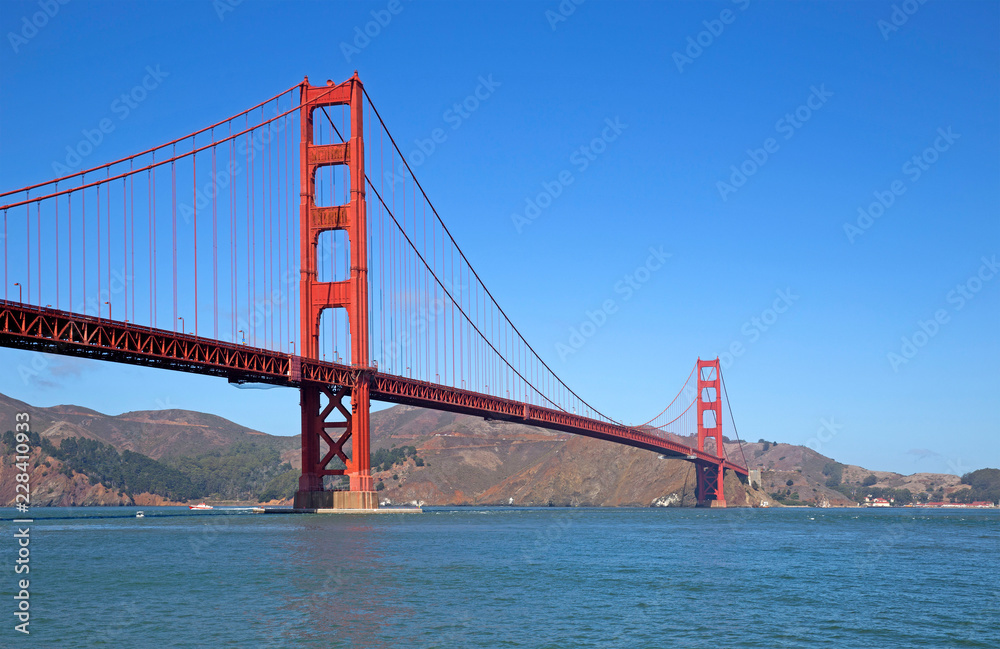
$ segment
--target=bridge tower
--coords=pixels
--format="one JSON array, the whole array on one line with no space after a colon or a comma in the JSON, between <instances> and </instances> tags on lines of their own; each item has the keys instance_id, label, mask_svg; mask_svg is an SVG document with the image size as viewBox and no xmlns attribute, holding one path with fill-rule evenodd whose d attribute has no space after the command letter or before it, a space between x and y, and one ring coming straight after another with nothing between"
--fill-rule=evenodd
<instances>
[{"instance_id":1,"label":"bridge tower","mask_svg":"<svg viewBox=\"0 0 1000 649\"><path fill-rule=\"evenodd\" d=\"M721 399L721 380L719 359L704 361L699 358L697 362L697 449L704 452L706 440L710 438L715 442L714 454L721 459L719 464L695 464L697 479L696 494L699 506L726 507L724 488L724 470L721 460L725 459L721 425L722 416Z\"/></svg>"},{"instance_id":2,"label":"bridge tower","mask_svg":"<svg viewBox=\"0 0 1000 649\"><path fill-rule=\"evenodd\" d=\"M300 295L301 357L318 360L320 319L324 309L345 308L349 327L351 364L358 371L353 388L303 383L300 390L302 446L302 472L295 500L295 508L325 508L374 509L378 505L370 470L370 461L367 218L366 209L362 103L363 88L356 72L352 78L338 85L311 86L307 77L300 87L300 248L301 260ZM350 276L342 281L320 282L317 275L319 235L330 230L345 230L349 244ZM316 173L323 167L346 164L349 171L350 199L346 205L320 206L316 204ZM345 142L319 145L314 143L314 117L324 118L321 107L349 105L350 115L350 136ZM348 475L350 491L324 491L323 478L328 475ZM341 458L346 468L329 468L335 458ZM336 411L343 421L326 421ZM321 458L321 440L326 442L327 449ZM326 396L327 402L321 411L321 394ZM350 410L343 402L350 398ZM350 456L346 448L350 441Z\"/></svg>"}]
</instances>

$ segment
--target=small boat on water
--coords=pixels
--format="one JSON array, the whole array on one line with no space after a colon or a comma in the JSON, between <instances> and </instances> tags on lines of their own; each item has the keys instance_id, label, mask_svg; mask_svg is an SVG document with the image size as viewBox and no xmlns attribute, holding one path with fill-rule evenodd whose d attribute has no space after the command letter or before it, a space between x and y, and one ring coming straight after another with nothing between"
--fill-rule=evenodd
<instances>
[{"instance_id":1,"label":"small boat on water","mask_svg":"<svg viewBox=\"0 0 1000 649\"><path fill-rule=\"evenodd\" d=\"M144 512L140 510L136 512L136 518L144 518Z\"/></svg>"},{"instance_id":2,"label":"small boat on water","mask_svg":"<svg viewBox=\"0 0 1000 649\"><path fill-rule=\"evenodd\" d=\"M211 510L215 507L205 504L204 502L197 505L189 505L189 509L194 510Z\"/></svg>"}]
</instances>

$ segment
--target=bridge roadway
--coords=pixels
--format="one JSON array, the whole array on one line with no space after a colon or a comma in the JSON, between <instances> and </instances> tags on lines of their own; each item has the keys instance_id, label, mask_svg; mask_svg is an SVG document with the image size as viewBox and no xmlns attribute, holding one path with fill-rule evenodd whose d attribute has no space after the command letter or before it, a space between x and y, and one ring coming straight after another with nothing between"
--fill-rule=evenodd
<instances>
[{"instance_id":1,"label":"bridge roadway","mask_svg":"<svg viewBox=\"0 0 1000 649\"><path fill-rule=\"evenodd\" d=\"M686 459L698 465L720 466L746 476L747 470L728 461L638 429L517 401L379 372L375 369L315 360L259 348L53 309L0 300L0 346L223 377L234 383L263 383L295 388L307 383L351 387L363 377L368 379L372 399L513 422L600 439L657 452L666 456Z\"/></svg>"}]
</instances>

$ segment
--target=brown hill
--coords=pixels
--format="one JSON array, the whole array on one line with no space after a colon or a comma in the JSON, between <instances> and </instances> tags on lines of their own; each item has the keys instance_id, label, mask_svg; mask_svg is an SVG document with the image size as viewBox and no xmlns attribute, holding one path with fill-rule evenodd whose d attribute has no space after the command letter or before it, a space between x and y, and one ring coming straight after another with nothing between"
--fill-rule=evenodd
<instances>
[{"instance_id":1,"label":"brown hill","mask_svg":"<svg viewBox=\"0 0 1000 649\"><path fill-rule=\"evenodd\" d=\"M690 464L680 460L662 460L653 452L568 434L551 432L519 424L486 420L469 416L397 406L372 415L372 449L413 446L426 465L420 466L412 459L389 470L375 473L375 478L386 486L381 499L394 503L457 504L574 505L613 506L693 505L694 473ZM727 499L734 505L747 504L747 494L735 478L727 486ZM758 501L762 495L750 496Z\"/></svg>"},{"instance_id":2,"label":"brown hill","mask_svg":"<svg viewBox=\"0 0 1000 649\"><path fill-rule=\"evenodd\" d=\"M395 406L372 414L372 450L414 445L423 467L412 459L374 476L384 487L381 498L392 503L415 502L431 505L476 504L635 506L693 504L694 474L689 462L661 459L654 453L602 441L515 424L404 406ZM73 436L96 439L122 450L132 450L157 459L196 455L226 448L241 441L275 448L296 469L300 467L299 437L272 436L239 425L218 416L185 410L136 411L113 416L70 404L40 409L0 394L0 432L14 428L14 413L29 411L33 429L54 442ZM856 502L825 485L829 477L823 471L836 462L808 448L789 444L735 443L726 441L727 456L761 471L760 490L748 489L735 478L726 482L729 505L757 504L777 493L796 493L798 503L848 505ZM66 477L56 467L40 467L38 486L45 484L50 504L125 503L129 497L92 488L83 476ZM907 476L841 464L844 483L857 483L874 474L877 487L908 488L915 494L943 489L945 496L958 489L959 477L945 474L917 474ZM0 502L10 502L7 492L8 471L0 472Z\"/></svg>"},{"instance_id":3,"label":"brown hill","mask_svg":"<svg viewBox=\"0 0 1000 649\"><path fill-rule=\"evenodd\" d=\"M838 464L833 459L822 455L807 447L778 443L743 443L743 452L747 460L748 468L761 470L762 489L769 493L787 490L798 495L801 501L812 504L826 501L834 506L857 505L857 500L848 498L842 493L826 486L829 476L823 472L832 464ZM944 497L962 488L959 477L951 474L919 473L906 476L894 472L872 471L853 465L840 465L842 473L842 483L859 487L859 493L864 491L863 482L868 476L874 476L876 481L871 487L880 488L907 489L915 495L942 489Z\"/></svg>"},{"instance_id":4,"label":"brown hill","mask_svg":"<svg viewBox=\"0 0 1000 649\"><path fill-rule=\"evenodd\" d=\"M60 405L47 408L36 407L0 394L0 432L14 429L15 413L29 412L32 429L56 444L66 437L81 437L99 440L118 449L139 452L155 459L189 456L224 449L238 442L250 442L274 448L280 452L293 451L299 447L298 437L273 436L241 426L221 417L205 413L182 410L137 411L114 415L108 415L86 408L70 405Z\"/></svg>"}]
</instances>

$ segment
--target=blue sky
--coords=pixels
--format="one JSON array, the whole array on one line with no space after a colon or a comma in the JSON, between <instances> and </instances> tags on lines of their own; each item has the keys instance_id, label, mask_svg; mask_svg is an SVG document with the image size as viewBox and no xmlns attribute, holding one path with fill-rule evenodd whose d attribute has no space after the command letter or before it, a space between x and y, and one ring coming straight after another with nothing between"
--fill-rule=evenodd
<instances>
[{"instance_id":1,"label":"blue sky","mask_svg":"<svg viewBox=\"0 0 1000 649\"><path fill-rule=\"evenodd\" d=\"M440 127L449 135L416 171L438 209L494 294L534 346L579 394L618 419L644 422L672 398L697 357L723 356L733 409L742 436L811 445L841 461L885 470L957 472L999 465L1000 269L993 269L1000 250L1000 7L997 2L598 2L273 2L43 2L0 3L0 184L7 190L53 177L52 164L103 118L114 116L116 127L89 158L96 164L169 140L238 112L302 80L344 80L356 70L405 150ZM0 392L40 405L75 403L111 413L167 406L206 410L274 434L297 433L297 395L293 390L238 391L217 379L0 350ZM165 73L156 89L124 119L111 110L115 99L141 81L148 65ZM610 299L616 308L592 336L566 354L574 329ZM455 129L447 114L486 79L495 88ZM648 261L651 248L671 256L627 293L622 283ZM523 220L529 202L554 187L561 175L572 178L534 219ZM25 24L46 7L54 14L35 30ZM604 135L600 153L582 152ZM367 27L374 37L354 40Z\"/></svg>"}]
</instances>

